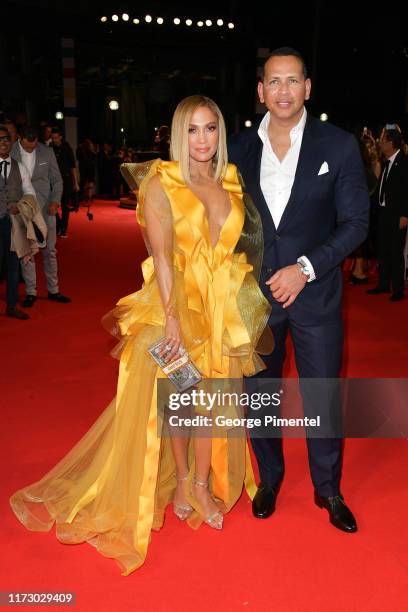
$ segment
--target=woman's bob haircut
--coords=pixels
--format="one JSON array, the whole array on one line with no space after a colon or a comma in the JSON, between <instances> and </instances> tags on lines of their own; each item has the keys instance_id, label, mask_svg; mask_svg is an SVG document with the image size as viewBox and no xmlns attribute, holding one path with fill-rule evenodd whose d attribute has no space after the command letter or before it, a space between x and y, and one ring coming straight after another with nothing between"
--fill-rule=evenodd
<instances>
[{"instance_id":1,"label":"woman's bob haircut","mask_svg":"<svg viewBox=\"0 0 408 612\"><path fill-rule=\"evenodd\" d=\"M172 121L171 132L170 155L171 159L179 162L182 176L186 183L191 183L190 169L189 164L189 128L192 116L198 107L206 107L212 111L217 118L219 139L217 151L214 158L214 180L224 179L228 163L226 137L226 131L224 119L218 105L211 99L205 96L199 95L194 95L185 98L179 103L174 113Z\"/></svg>"}]
</instances>

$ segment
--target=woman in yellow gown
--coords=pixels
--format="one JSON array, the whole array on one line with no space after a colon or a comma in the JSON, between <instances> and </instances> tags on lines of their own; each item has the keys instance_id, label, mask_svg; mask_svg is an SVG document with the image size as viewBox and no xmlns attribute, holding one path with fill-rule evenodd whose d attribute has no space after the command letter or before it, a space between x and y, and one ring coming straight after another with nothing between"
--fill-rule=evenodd
<instances>
[{"instance_id":1,"label":"woman in yellow gown","mask_svg":"<svg viewBox=\"0 0 408 612\"><path fill-rule=\"evenodd\" d=\"M120 337L119 349L120 363L116 397L75 447L41 480L18 491L11 498L11 506L19 520L31 531L49 531L55 522L57 538L64 543L90 542L103 556L115 558L125 576L142 565L146 556L151 531L162 527L166 507L172 499L176 515L195 529L203 522L217 529L222 528L223 515L231 509L241 494L244 484L251 498L256 490L247 442L244 436L195 438L161 436L157 408L157 381L163 374L147 353L149 346L163 336L172 358L182 344L203 376L210 379L242 378L264 367L255 349L269 317L269 305L259 289L255 276L262 256L262 232L260 220L252 204L245 199L235 165L227 164L225 126L219 107L211 100L202 96L189 96L178 105L172 121L171 161L158 160L149 164L128 164L126 170L139 185L137 216L143 230L150 256L142 264L144 283L141 290L120 300L108 317L113 323L113 332Z\"/></svg>"}]
</instances>

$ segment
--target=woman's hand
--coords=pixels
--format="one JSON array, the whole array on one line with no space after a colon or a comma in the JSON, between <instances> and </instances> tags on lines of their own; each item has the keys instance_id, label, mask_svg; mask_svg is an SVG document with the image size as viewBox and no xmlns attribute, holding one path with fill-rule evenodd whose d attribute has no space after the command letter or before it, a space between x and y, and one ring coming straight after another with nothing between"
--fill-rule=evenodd
<instances>
[{"instance_id":1,"label":"woman's hand","mask_svg":"<svg viewBox=\"0 0 408 612\"><path fill-rule=\"evenodd\" d=\"M178 354L181 344L181 340L180 327L178 318L173 315L168 314L166 319L165 334L165 341L163 341L162 346L160 350L160 356L161 356L169 351L165 358L165 362L168 363L172 361Z\"/></svg>"}]
</instances>

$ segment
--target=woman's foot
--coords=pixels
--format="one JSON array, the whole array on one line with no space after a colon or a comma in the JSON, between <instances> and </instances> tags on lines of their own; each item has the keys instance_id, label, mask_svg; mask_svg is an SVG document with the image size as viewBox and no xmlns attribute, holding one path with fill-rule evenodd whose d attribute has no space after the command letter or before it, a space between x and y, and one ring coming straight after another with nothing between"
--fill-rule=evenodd
<instances>
[{"instance_id":1,"label":"woman's foot","mask_svg":"<svg viewBox=\"0 0 408 612\"><path fill-rule=\"evenodd\" d=\"M187 501L184 488L185 488L185 484L188 478L188 474L187 476L181 477L177 476L177 486L174 494L173 501L173 509L174 513L179 519L183 521L187 519L191 514L193 510L191 506Z\"/></svg>"},{"instance_id":2,"label":"woman's foot","mask_svg":"<svg viewBox=\"0 0 408 612\"><path fill-rule=\"evenodd\" d=\"M208 481L200 481L193 477L193 495L199 504L202 513L203 519L210 527L221 530L223 525L223 516L212 498L208 489Z\"/></svg>"}]
</instances>

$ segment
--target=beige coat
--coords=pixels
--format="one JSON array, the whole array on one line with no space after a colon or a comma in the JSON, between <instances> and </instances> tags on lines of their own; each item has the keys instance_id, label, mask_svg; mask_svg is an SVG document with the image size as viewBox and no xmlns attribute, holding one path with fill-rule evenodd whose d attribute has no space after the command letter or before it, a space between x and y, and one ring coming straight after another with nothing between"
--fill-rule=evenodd
<instances>
[{"instance_id":1,"label":"beige coat","mask_svg":"<svg viewBox=\"0 0 408 612\"><path fill-rule=\"evenodd\" d=\"M47 226L35 197L31 195L25 194L16 205L19 210L19 214L10 215L12 225L11 234L11 250L16 252L17 256L25 262L34 257L38 250L46 246ZM41 232L44 238L42 242L38 241L35 233L33 224L35 224Z\"/></svg>"}]
</instances>

